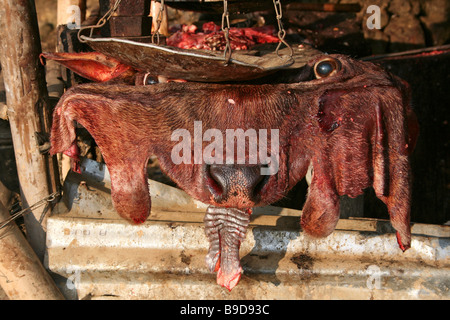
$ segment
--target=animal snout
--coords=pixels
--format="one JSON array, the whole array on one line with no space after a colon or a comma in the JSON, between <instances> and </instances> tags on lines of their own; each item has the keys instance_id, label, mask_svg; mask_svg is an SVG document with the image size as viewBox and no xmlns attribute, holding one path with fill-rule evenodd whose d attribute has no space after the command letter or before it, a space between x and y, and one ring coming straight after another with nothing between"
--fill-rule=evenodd
<instances>
[{"instance_id":1,"label":"animal snout","mask_svg":"<svg viewBox=\"0 0 450 320\"><path fill-rule=\"evenodd\" d=\"M261 165L224 165L214 164L206 166L207 185L212 195L215 202L220 205L241 208L248 208L254 206L260 201L261 195L261 191L267 181L268 176L261 174Z\"/></svg>"}]
</instances>

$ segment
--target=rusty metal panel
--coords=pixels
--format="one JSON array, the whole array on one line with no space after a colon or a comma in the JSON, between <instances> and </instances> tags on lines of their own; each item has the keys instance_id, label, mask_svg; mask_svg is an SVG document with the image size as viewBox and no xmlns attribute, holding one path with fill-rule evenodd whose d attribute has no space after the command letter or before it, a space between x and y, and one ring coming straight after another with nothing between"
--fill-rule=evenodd
<instances>
[{"instance_id":1,"label":"rusty metal panel","mask_svg":"<svg viewBox=\"0 0 450 320\"><path fill-rule=\"evenodd\" d=\"M112 298L127 299L450 299L450 227L419 224L412 225L412 247L403 254L397 245L394 232L388 221L372 219L341 219L334 233L325 239L311 239L298 228L299 211L273 207L266 207L255 210L246 239L242 244L240 252L244 273L238 286L230 292L216 284L215 275L208 272L205 261L208 245L203 226L203 216L207 206L194 200L183 191L149 180L153 207L148 221L141 225L132 225L121 219L114 211L109 195L110 179L106 167L91 160L84 160L81 165L84 174L69 173L65 183L65 201L60 203L55 214L49 218L47 238L49 269L67 278L62 285L76 294L77 298L108 299Z\"/></svg>"}]
</instances>

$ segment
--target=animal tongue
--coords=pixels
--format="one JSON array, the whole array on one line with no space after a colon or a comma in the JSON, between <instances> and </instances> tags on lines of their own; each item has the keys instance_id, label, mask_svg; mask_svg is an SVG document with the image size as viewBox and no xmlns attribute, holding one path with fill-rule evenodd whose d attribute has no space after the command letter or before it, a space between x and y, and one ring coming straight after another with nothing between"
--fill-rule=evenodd
<instances>
[{"instance_id":1,"label":"animal tongue","mask_svg":"<svg viewBox=\"0 0 450 320\"><path fill-rule=\"evenodd\" d=\"M210 243L209 251L206 257L206 262L211 272L217 272L217 283L231 291L238 283L240 279L242 270L240 263L239 252L240 244L245 238L247 228L250 221L251 209L239 210L241 209L214 207L210 206L207 210L204 220L205 224L205 232Z\"/></svg>"}]
</instances>

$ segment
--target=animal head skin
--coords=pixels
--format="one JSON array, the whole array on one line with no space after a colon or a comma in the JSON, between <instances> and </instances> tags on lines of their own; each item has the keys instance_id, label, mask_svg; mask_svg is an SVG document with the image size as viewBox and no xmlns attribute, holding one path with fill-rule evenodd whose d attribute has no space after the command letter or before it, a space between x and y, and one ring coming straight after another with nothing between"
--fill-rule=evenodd
<instances>
[{"instance_id":1,"label":"animal head skin","mask_svg":"<svg viewBox=\"0 0 450 320\"><path fill-rule=\"evenodd\" d=\"M211 269L218 271L218 283L230 289L237 283L241 271L238 252L240 243L244 238L248 218L252 207L270 204L282 198L299 181L305 176L309 166L313 166L313 175L301 220L302 229L314 237L325 237L333 231L339 218L339 195L355 197L363 193L364 188L373 187L377 196L386 204L401 249L406 250L410 245L410 169L408 156L415 144L418 126L409 104L407 85L371 63L354 60L342 55L324 55L315 58L300 71L294 83L253 85L237 84L164 83L147 86L133 86L113 84L86 84L71 88L63 95L54 111L51 138L51 154L66 151L76 139L73 122L76 121L89 131L98 144L111 175L113 204L121 216L135 223L144 222L150 211L150 200L145 166L151 155L156 155L164 172L192 197L212 206L205 219L207 234L211 244L208 263ZM200 163L195 152L186 155L187 161L177 164L173 162L173 152L181 142L171 135L181 129L190 140L191 151L200 146L204 154L211 142L204 139L207 129L214 129L225 137L227 129L260 130L278 130L278 157L276 174L260 177L254 173L266 165L258 157L257 164L249 164L251 143L246 143L244 164L229 165ZM219 240L229 236L224 230L214 230L214 220L238 230L226 246ZM266 156L271 154L275 142L268 133ZM201 122L201 129L196 131L194 122ZM224 146L222 158L226 158ZM222 208L231 208L224 213ZM199 132L203 138L197 139Z\"/></svg>"}]
</instances>

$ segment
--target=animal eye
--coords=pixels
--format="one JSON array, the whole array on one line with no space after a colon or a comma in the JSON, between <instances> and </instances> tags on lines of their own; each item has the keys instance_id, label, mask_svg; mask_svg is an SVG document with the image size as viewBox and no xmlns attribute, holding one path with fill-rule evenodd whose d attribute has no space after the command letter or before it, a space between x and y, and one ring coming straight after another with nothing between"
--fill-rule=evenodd
<instances>
[{"instance_id":1,"label":"animal eye","mask_svg":"<svg viewBox=\"0 0 450 320\"><path fill-rule=\"evenodd\" d=\"M157 84L158 82L157 78L152 76L151 77L148 73L146 74L145 75L143 81L143 85L148 85Z\"/></svg>"},{"instance_id":2,"label":"animal eye","mask_svg":"<svg viewBox=\"0 0 450 320\"><path fill-rule=\"evenodd\" d=\"M317 79L319 79L327 77L336 73L340 68L339 64L336 60L327 58L327 59L321 61L315 64L314 68L314 72Z\"/></svg>"}]
</instances>

